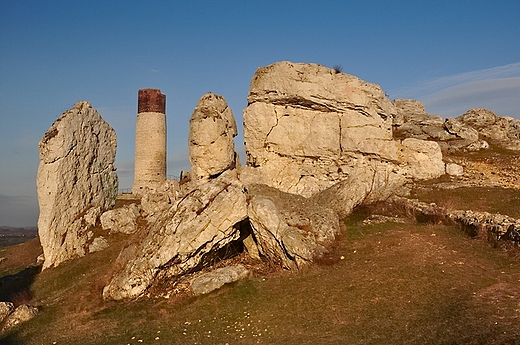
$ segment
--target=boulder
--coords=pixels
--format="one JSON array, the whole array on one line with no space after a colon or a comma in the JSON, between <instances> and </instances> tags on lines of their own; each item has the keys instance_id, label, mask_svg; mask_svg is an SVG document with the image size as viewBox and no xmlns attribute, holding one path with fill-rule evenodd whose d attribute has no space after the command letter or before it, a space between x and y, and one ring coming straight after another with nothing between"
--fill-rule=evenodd
<instances>
[{"instance_id":1,"label":"boulder","mask_svg":"<svg viewBox=\"0 0 520 345\"><path fill-rule=\"evenodd\" d=\"M110 246L109 245L108 240L102 236L98 236L100 237L95 237L92 242L89 246L89 253L91 253L101 251L105 249Z\"/></svg>"},{"instance_id":2,"label":"boulder","mask_svg":"<svg viewBox=\"0 0 520 345\"><path fill-rule=\"evenodd\" d=\"M14 327L19 324L30 320L35 317L38 313L38 309L27 305L20 305L9 315L5 319L2 329L2 332Z\"/></svg>"},{"instance_id":3,"label":"boulder","mask_svg":"<svg viewBox=\"0 0 520 345\"><path fill-rule=\"evenodd\" d=\"M144 230L148 235L139 243L125 249L120 255L117 261L117 266L121 268L103 290L104 298L121 299L134 298L143 294L159 275L174 280L183 275L212 264L225 248L249 235L241 233L240 222L247 218L247 210L246 197L243 191L243 187L234 171L226 171L218 177L198 186L173 205Z\"/></svg>"},{"instance_id":4,"label":"boulder","mask_svg":"<svg viewBox=\"0 0 520 345\"><path fill-rule=\"evenodd\" d=\"M486 140L505 149L516 150L520 150L520 120L509 117L500 117L491 111L483 108L469 109L465 114L457 117L457 120L465 124L474 128L479 134L481 138Z\"/></svg>"},{"instance_id":5,"label":"boulder","mask_svg":"<svg viewBox=\"0 0 520 345\"><path fill-rule=\"evenodd\" d=\"M445 173L445 165L442 159L442 152L440 146L435 142L416 139L412 138L409 138L402 141L402 161L408 169L405 169L408 178L420 180L427 180L439 177Z\"/></svg>"},{"instance_id":6,"label":"boulder","mask_svg":"<svg viewBox=\"0 0 520 345\"><path fill-rule=\"evenodd\" d=\"M85 255L92 240L92 233L89 229L95 221L93 215L111 209L117 196L118 181L114 165L116 150L116 135L113 129L103 120L98 112L87 102L78 102L74 107L63 114L55 121L39 142L40 160L37 176L37 185L40 213L38 221L39 235L45 258L43 269L55 266L66 260Z\"/></svg>"},{"instance_id":7,"label":"boulder","mask_svg":"<svg viewBox=\"0 0 520 345\"><path fill-rule=\"evenodd\" d=\"M139 208L135 203L131 203L133 204L123 206L123 207L107 211L102 214L100 218L101 225L104 230L110 230L111 233L120 233L131 234L137 232L137 219L140 215Z\"/></svg>"},{"instance_id":8,"label":"boulder","mask_svg":"<svg viewBox=\"0 0 520 345\"><path fill-rule=\"evenodd\" d=\"M412 148L393 139L392 128L393 120L396 115L396 108L388 99L380 87L344 73L338 73L326 67L314 64L298 64L287 62L281 62L265 67L259 68L252 80L248 100L248 105L244 112L244 134L247 163L240 177L246 183L261 183L287 192L309 197L315 195L352 176L368 175L380 170L376 175L382 176L389 172L398 175L392 182L435 177L445 173L441 155L427 156L429 151L414 152ZM409 166L420 161L420 165ZM420 160L415 159L418 155L422 156ZM439 169L430 170L432 166ZM425 165L426 159L431 161Z\"/></svg>"},{"instance_id":9,"label":"boulder","mask_svg":"<svg viewBox=\"0 0 520 345\"><path fill-rule=\"evenodd\" d=\"M499 118L496 114L489 110L481 108L476 108L468 110L465 114L463 114L456 119L476 129L482 129L487 132L494 125L495 125L498 120L499 122Z\"/></svg>"},{"instance_id":10,"label":"boulder","mask_svg":"<svg viewBox=\"0 0 520 345\"><path fill-rule=\"evenodd\" d=\"M473 151L477 151L486 147L486 143L479 140L478 132L473 128L467 124L458 119L447 118L445 121L441 116L426 113L424 106L420 101L408 99L395 99L392 103L396 106L398 115L394 120L394 138L399 139L413 138L424 140L430 140L438 142L443 152Z\"/></svg>"},{"instance_id":11,"label":"boulder","mask_svg":"<svg viewBox=\"0 0 520 345\"><path fill-rule=\"evenodd\" d=\"M451 135L443 128L444 120L441 116L426 113L424 105L419 101L411 99L396 99L392 102L396 108L397 115L394 117L393 124L393 130L394 138L399 139L414 138L423 140L434 139L447 140L456 138Z\"/></svg>"},{"instance_id":12,"label":"boulder","mask_svg":"<svg viewBox=\"0 0 520 345\"><path fill-rule=\"evenodd\" d=\"M297 195L282 192L274 188L259 184L247 186L248 202L248 213L255 248L247 247L248 251L258 252L261 258L287 269L296 269L307 265L327 252L340 230L338 216L334 211L321 205L313 200Z\"/></svg>"},{"instance_id":13,"label":"boulder","mask_svg":"<svg viewBox=\"0 0 520 345\"><path fill-rule=\"evenodd\" d=\"M179 181L175 180L167 180L163 183L155 187L157 188L146 188L142 191L140 203L140 207L142 211L141 215L146 218L150 222L154 222L156 219L156 215L160 215L174 204L176 200L186 193L183 193L179 185Z\"/></svg>"},{"instance_id":14,"label":"boulder","mask_svg":"<svg viewBox=\"0 0 520 345\"><path fill-rule=\"evenodd\" d=\"M2 323L6 318L9 315L13 312L14 308L14 307L13 303L9 302L0 302L0 323Z\"/></svg>"},{"instance_id":15,"label":"boulder","mask_svg":"<svg viewBox=\"0 0 520 345\"><path fill-rule=\"evenodd\" d=\"M396 116L394 117L393 126L398 127L402 126L405 124L415 125L419 128L425 126L438 127L442 127L444 120L441 116L427 113L422 102L411 99L396 99L392 102L396 108ZM420 132L416 133L420 135Z\"/></svg>"},{"instance_id":16,"label":"boulder","mask_svg":"<svg viewBox=\"0 0 520 345\"><path fill-rule=\"evenodd\" d=\"M464 168L461 166L455 163L447 163L446 166L446 174L452 176L462 176L464 172Z\"/></svg>"},{"instance_id":17,"label":"boulder","mask_svg":"<svg viewBox=\"0 0 520 345\"><path fill-rule=\"evenodd\" d=\"M444 126L449 133L463 140L467 140L470 144L479 140L479 133L475 129L456 119L451 118L447 118L444 124Z\"/></svg>"},{"instance_id":18,"label":"boulder","mask_svg":"<svg viewBox=\"0 0 520 345\"><path fill-rule=\"evenodd\" d=\"M189 156L192 174L195 179L207 179L213 176L217 176L227 169L234 168L237 162L235 152L233 139L237 134L237 129L234 117L231 110L222 96L210 93L207 93L201 97L194 111L190 120L189 135Z\"/></svg>"},{"instance_id":19,"label":"boulder","mask_svg":"<svg viewBox=\"0 0 520 345\"><path fill-rule=\"evenodd\" d=\"M220 288L226 284L236 282L247 278L252 274L248 269L241 265L236 266L222 267L201 275L192 280L190 286L194 295L200 295L209 293Z\"/></svg>"}]
</instances>

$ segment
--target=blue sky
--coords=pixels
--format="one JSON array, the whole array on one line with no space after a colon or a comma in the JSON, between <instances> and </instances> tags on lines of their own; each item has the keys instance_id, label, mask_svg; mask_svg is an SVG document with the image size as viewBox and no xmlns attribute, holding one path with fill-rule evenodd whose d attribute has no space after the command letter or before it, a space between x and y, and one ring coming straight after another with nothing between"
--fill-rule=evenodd
<instances>
[{"instance_id":1,"label":"blue sky","mask_svg":"<svg viewBox=\"0 0 520 345\"><path fill-rule=\"evenodd\" d=\"M117 166L122 188L131 188L132 178L137 90L141 88L160 88L167 98L168 146L168 174L177 175L181 169L188 169L187 150L188 120L199 98L209 91L225 96L240 126L251 77L257 68L277 61L312 62L328 66L341 65L345 72L380 85L391 98L414 98L424 102L428 112L448 116L457 116L474 107L485 107L499 114L520 118L520 5L517 0L478 1L451 0L423 1L268 1L83 1L0 1L0 225L25 226L36 225L38 214L35 179L38 162L37 143L56 118L79 100L88 100L115 129L118 136ZM239 135L237 147L243 143Z\"/></svg>"}]
</instances>

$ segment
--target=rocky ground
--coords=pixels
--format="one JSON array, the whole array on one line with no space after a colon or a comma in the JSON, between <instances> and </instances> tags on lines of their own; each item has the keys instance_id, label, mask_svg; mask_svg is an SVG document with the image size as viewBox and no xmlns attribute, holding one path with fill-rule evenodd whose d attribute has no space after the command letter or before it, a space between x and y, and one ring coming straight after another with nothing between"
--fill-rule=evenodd
<instances>
[{"instance_id":1,"label":"rocky ground","mask_svg":"<svg viewBox=\"0 0 520 345\"><path fill-rule=\"evenodd\" d=\"M511 152L507 152L503 154L498 153L492 149L492 150L472 154L447 157L445 160L458 164L464 167L464 175L459 179L453 179L462 186L496 187L520 189L520 157Z\"/></svg>"}]
</instances>

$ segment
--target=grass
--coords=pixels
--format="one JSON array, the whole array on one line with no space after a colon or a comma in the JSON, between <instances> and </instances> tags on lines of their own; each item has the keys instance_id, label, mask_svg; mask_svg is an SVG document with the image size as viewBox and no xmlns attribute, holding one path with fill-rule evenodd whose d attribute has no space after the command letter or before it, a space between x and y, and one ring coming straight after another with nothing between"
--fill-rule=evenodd
<instances>
[{"instance_id":1,"label":"grass","mask_svg":"<svg viewBox=\"0 0 520 345\"><path fill-rule=\"evenodd\" d=\"M446 207L451 210L466 210L483 211L493 213L499 213L516 218L520 218L520 209L518 206L520 203L520 190L511 188L483 187L464 187L466 188L444 189L441 191L435 189L421 190L415 190L411 196L427 203L433 202L440 206Z\"/></svg>"},{"instance_id":2,"label":"grass","mask_svg":"<svg viewBox=\"0 0 520 345\"><path fill-rule=\"evenodd\" d=\"M104 302L101 298L101 290L108 277L119 248L115 245L108 249L45 271L36 276L31 286L34 302L40 306L40 315L1 339L6 344L293 344L514 344L520 338L519 299L520 264L514 258L479 241L469 239L457 228L448 226L387 223L361 226L362 214L355 214L346 221L344 234L327 263L294 273L283 272L234 284L206 296L180 299L144 299L133 302ZM120 239L113 243L125 242Z\"/></svg>"}]
</instances>

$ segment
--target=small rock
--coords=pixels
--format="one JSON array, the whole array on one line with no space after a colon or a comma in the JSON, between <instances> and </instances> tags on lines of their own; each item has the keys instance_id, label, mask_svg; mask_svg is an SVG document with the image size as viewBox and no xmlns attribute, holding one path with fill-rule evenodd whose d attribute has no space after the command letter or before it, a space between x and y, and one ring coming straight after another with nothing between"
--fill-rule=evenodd
<instances>
[{"instance_id":1,"label":"small rock","mask_svg":"<svg viewBox=\"0 0 520 345\"><path fill-rule=\"evenodd\" d=\"M96 237L90 245L89 248L89 253L91 253L99 251L106 249L109 245L108 241L103 237L101 235L100 237Z\"/></svg>"},{"instance_id":2,"label":"small rock","mask_svg":"<svg viewBox=\"0 0 520 345\"><path fill-rule=\"evenodd\" d=\"M98 219L102 212L100 207L91 207L83 217L87 226L96 226Z\"/></svg>"},{"instance_id":3,"label":"small rock","mask_svg":"<svg viewBox=\"0 0 520 345\"><path fill-rule=\"evenodd\" d=\"M464 172L464 168L461 166L457 164L453 163L447 163L446 166L446 174L452 176L462 176Z\"/></svg>"},{"instance_id":4,"label":"small rock","mask_svg":"<svg viewBox=\"0 0 520 345\"><path fill-rule=\"evenodd\" d=\"M9 329L23 322L28 321L36 316L38 312L37 308L26 305L19 305L5 320L5 322L2 328L2 331Z\"/></svg>"},{"instance_id":5,"label":"small rock","mask_svg":"<svg viewBox=\"0 0 520 345\"><path fill-rule=\"evenodd\" d=\"M199 295L206 294L217 289L221 288L224 284L235 282L249 277L251 272L248 269L241 265L233 266L220 268L215 270L208 273L203 274L196 278L191 282L191 289L195 295Z\"/></svg>"},{"instance_id":6,"label":"small rock","mask_svg":"<svg viewBox=\"0 0 520 345\"><path fill-rule=\"evenodd\" d=\"M14 306L13 303L9 302L0 302L0 323L14 310Z\"/></svg>"}]
</instances>

